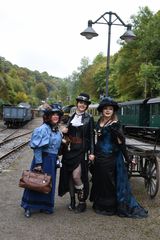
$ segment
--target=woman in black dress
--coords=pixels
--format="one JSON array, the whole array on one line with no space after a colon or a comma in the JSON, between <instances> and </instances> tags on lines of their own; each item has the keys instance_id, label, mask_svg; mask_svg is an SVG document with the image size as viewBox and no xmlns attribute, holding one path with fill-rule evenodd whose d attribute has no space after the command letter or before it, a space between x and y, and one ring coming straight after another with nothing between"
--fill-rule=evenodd
<instances>
[{"instance_id":1,"label":"woman in black dress","mask_svg":"<svg viewBox=\"0 0 160 240\"><path fill-rule=\"evenodd\" d=\"M84 212L86 209L86 200L88 196L89 192L88 171L88 160L94 160L94 121L92 116L88 113L86 111L90 103L91 103L89 95L85 93L81 93L76 99L77 103L77 107L75 112L70 118L65 129L62 130L64 134L68 136L70 142L69 146L63 155L62 162L62 167L60 171L60 176L58 192L59 196L63 196L66 192L70 192L71 202L68 209L73 210L77 213ZM77 195L79 202L77 206L76 205L75 192Z\"/></svg>"},{"instance_id":2,"label":"woman in black dress","mask_svg":"<svg viewBox=\"0 0 160 240\"><path fill-rule=\"evenodd\" d=\"M122 134L120 130L120 124L117 117L116 112L119 107L117 103L110 98L106 96L100 103L97 109L102 115L99 120L96 127L97 137L97 141L95 149L95 158L93 175L92 179L93 183L92 185L90 199L93 203L93 208L96 213L106 215L111 215L116 214L121 217L144 218L148 216L147 211L142 207L141 207L132 194L127 171L125 164L125 160L127 160L127 156L125 148L125 139Z\"/></svg>"}]
</instances>

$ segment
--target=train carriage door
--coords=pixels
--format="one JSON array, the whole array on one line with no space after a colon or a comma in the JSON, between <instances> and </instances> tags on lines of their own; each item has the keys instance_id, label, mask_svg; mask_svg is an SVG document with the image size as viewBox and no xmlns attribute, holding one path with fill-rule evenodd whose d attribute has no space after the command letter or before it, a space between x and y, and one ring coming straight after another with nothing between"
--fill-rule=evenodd
<instances>
[{"instance_id":1,"label":"train carriage door","mask_svg":"<svg viewBox=\"0 0 160 240\"><path fill-rule=\"evenodd\" d=\"M152 103L154 104L149 104L150 106L150 125L148 126L153 127L160 127L160 104L158 103Z\"/></svg>"},{"instance_id":2,"label":"train carriage door","mask_svg":"<svg viewBox=\"0 0 160 240\"><path fill-rule=\"evenodd\" d=\"M150 106L145 103L147 102L144 102L144 103L140 105L140 126L144 126L148 127L149 125L149 118Z\"/></svg>"}]
</instances>

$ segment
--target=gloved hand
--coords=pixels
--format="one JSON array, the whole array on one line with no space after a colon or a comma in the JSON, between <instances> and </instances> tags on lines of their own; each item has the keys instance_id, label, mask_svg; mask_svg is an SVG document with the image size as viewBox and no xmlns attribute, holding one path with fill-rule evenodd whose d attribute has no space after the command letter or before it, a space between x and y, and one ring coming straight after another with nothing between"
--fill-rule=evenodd
<instances>
[{"instance_id":1,"label":"gloved hand","mask_svg":"<svg viewBox=\"0 0 160 240\"><path fill-rule=\"evenodd\" d=\"M58 158L56 162L56 168L61 168L62 166L61 160Z\"/></svg>"},{"instance_id":2,"label":"gloved hand","mask_svg":"<svg viewBox=\"0 0 160 240\"><path fill-rule=\"evenodd\" d=\"M36 165L33 170L39 172L43 172L42 165L43 164L36 164Z\"/></svg>"}]
</instances>

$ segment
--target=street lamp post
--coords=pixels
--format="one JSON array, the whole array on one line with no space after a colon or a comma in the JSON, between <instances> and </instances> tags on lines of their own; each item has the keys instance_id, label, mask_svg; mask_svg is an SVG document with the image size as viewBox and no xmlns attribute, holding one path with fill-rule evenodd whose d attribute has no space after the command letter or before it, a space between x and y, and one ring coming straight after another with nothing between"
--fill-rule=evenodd
<instances>
[{"instance_id":1,"label":"street lamp post","mask_svg":"<svg viewBox=\"0 0 160 240\"><path fill-rule=\"evenodd\" d=\"M98 35L92 27L93 24L107 24L108 26L108 42L107 55L106 74L106 96L108 96L108 87L110 68L109 70L110 62L110 51L111 33L111 27L112 25L123 26L127 28L127 30L120 38L125 41L128 42L135 39L136 37L136 36L131 29L133 25L129 24L125 24L122 20L116 13L110 12L106 12L95 21L94 22L91 20L88 21L88 28L86 29L82 32L80 34L88 39L92 39L94 37L98 36ZM104 17L107 15L108 15L108 20ZM116 17L112 20L112 16ZM103 22L99 21L103 18ZM119 23L116 23L116 21L119 21Z\"/></svg>"}]
</instances>

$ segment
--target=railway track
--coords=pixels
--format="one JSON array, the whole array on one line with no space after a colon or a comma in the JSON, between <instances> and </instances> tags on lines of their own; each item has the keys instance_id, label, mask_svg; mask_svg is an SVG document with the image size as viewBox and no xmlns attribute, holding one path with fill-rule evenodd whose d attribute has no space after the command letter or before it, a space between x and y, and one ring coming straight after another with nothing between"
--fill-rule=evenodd
<instances>
[{"instance_id":1,"label":"railway track","mask_svg":"<svg viewBox=\"0 0 160 240\"><path fill-rule=\"evenodd\" d=\"M31 131L25 130L26 131L22 133L22 131L16 130L15 131L11 131L10 134L5 135L5 138L3 135L3 139L0 140L0 161L1 161L7 157L14 153L29 143L30 139L30 134L32 133L32 129ZM14 135L16 136L13 136Z\"/></svg>"},{"instance_id":2,"label":"railway track","mask_svg":"<svg viewBox=\"0 0 160 240\"><path fill-rule=\"evenodd\" d=\"M0 132L2 132L6 130L8 128L4 128L0 130Z\"/></svg>"},{"instance_id":3,"label":"railway track","mask_svg":"<svg viewBox=\"0 0 160 240\"><path fill-rule=\"evenodd\" d=\"M38 126L43 122L41 118L36 118L24 126L20 128L16 129L6 128L1 124L2 125L0 128L0 173L7 170L13 164L17 158L23 154L23 150L22 149L27 146L30 140L31 135L34 129Z\"/></svg>"},{"instance_id":4,"label":"railway track","mask_svg":"<svg viewBox=\"0 0 160 240\"><path fill-rule=\"evenodd\" d=\"M27 131L29 132L23 133L12 138L10 137L15 133L12 133L6 137L4 139L0 140L0 146L11 141L15 139L29 134L33 132L31 131Z\"/></svg>"},{"instance_id":5,"label":"railway track","mask_svg":"<svg viewBox=\"0 0 160 240\"><path fill-rule=\"evenodd\" d=\"M0 157L0 161L8 156L13 153L20 149L29 143L30 140L27 141L22 143L16 146L11 150L1 156Z\"/></svg>"}]
</instances>

